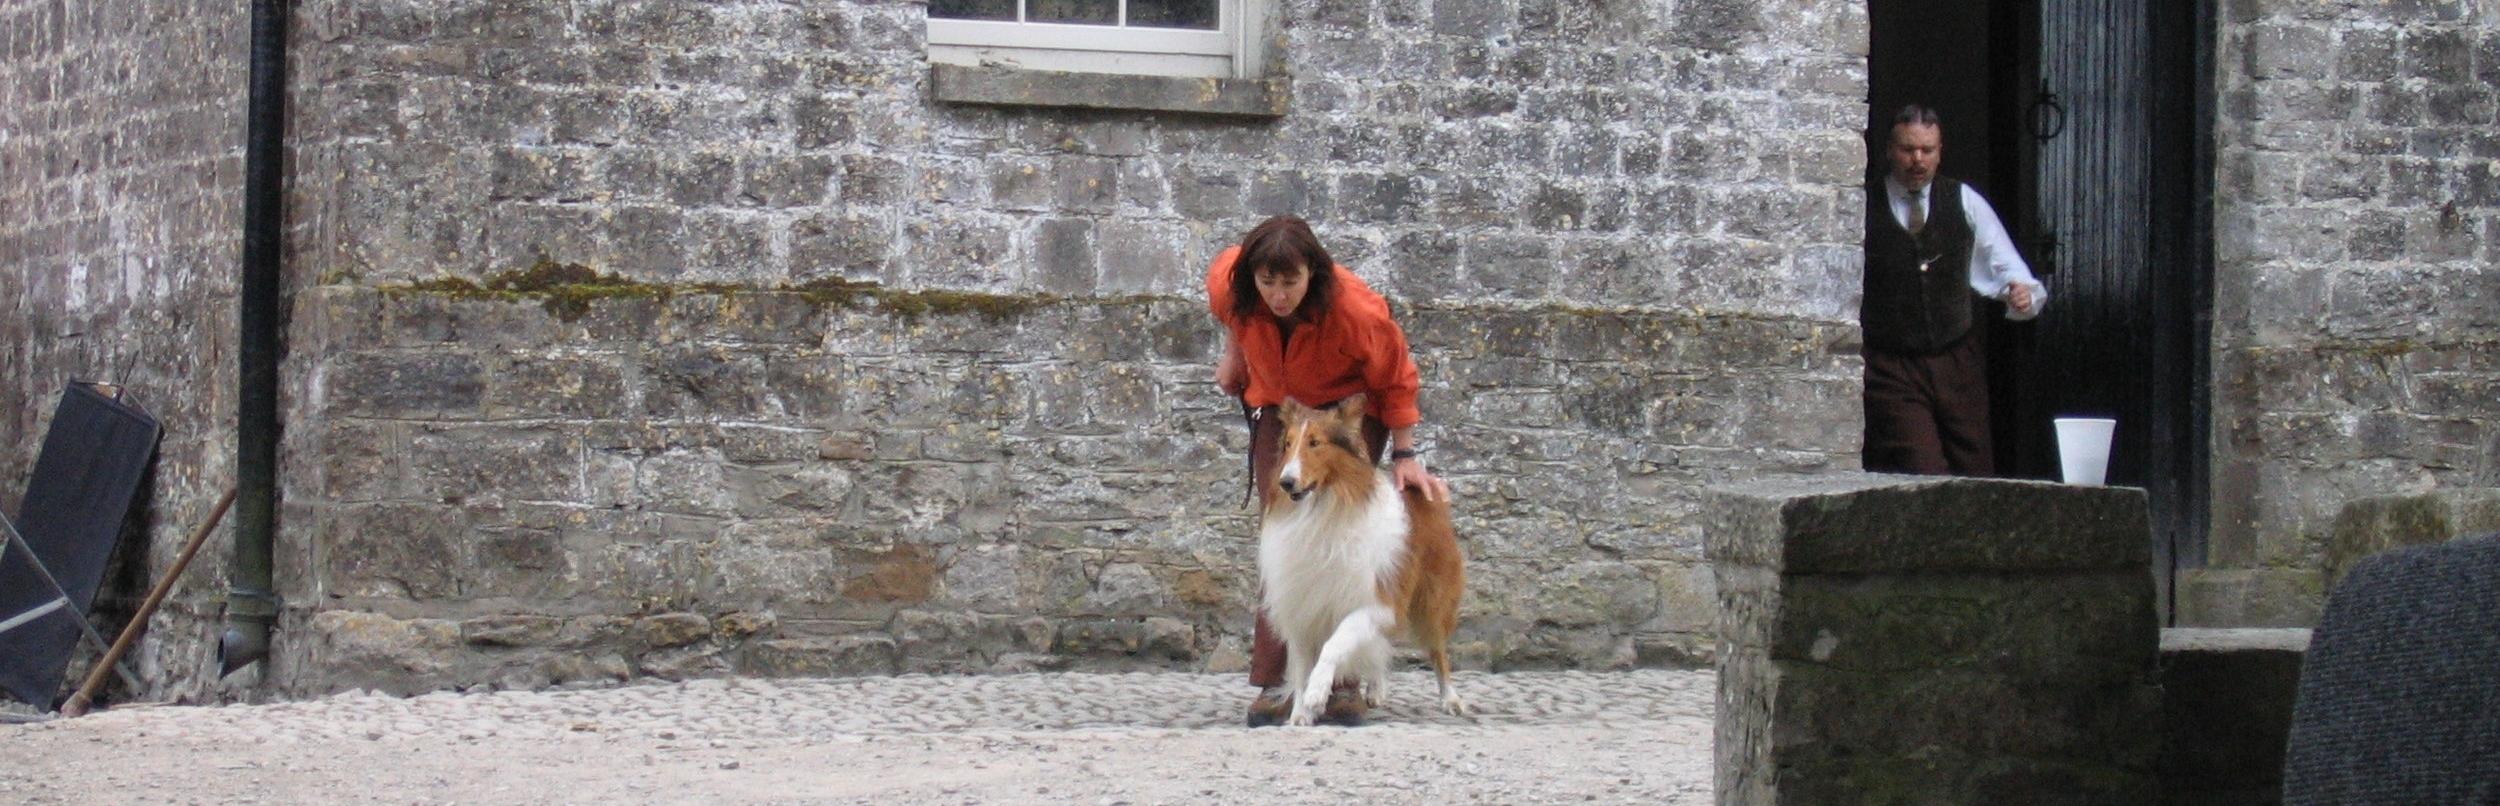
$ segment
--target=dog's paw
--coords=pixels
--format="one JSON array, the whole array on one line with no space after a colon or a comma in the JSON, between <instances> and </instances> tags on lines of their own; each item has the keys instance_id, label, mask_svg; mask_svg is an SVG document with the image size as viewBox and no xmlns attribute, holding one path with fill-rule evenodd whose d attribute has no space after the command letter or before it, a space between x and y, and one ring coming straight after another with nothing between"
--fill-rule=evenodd
<instances>
[{"instance_id":1,"label":"dog's paw","mask_svg":"<svg viewBox=\"0 0 2500 806\"><path fill-rule=\"evenodd\" d=\"M1288 720L1288 725L1299 727L1309 727L1316 725L1316 715L1310 710L1297 707Z\"/></svg>"},{"instance_id":2,"label":"dog's paw","mask_svg":"<svg viewBox=\"0 0 2500 806\"><path fill-rule=\"evenodd\" d=\"M1384 692L1378 688L1369 688L1364 695L1364 701L1367 708L1379 708L1383 706L1386 700Z\"/></svg>"},{"instance_id":3,"label":"dog's paw","mask_svg":"<svg viewBox=\"0 0 2500 806\"><path fill-rule=\"evenodd\" d=\"M1459 695L1452 693L1443 698L1442 706L1445 712L1454 716L1467 717L1474 715L1471 707L1467 705Z\"/></svg>"}]
</instances>

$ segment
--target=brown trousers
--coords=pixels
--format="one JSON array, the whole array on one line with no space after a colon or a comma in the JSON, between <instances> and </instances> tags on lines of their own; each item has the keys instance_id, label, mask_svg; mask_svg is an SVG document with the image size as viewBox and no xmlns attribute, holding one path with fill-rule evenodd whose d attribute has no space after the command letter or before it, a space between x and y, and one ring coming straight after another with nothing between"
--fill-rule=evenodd
<instances>
[{"instance_id":1,"label":"brown trousers","mask_svg":"<svg viewBox=\"0 0 2500 806\"><path fill-rule=\"evenodd\" d=\"M1994 476L1984 344L1977 327L1969 334L1934 355L1907 355L1866 349L1863 399L1866 429L1862 458L1866 471L1939 475Z\"/></svg>"},{"instance_id":2,"label":"brown trousers","mask_svg":"<svg viewBox=\"0 0 2500 806\"><path fill-rule=\"evenodd\" d=\"M1276 492L1273 480L1281 459L1282 423L1275 406L1257 409L1252 415L1250 452L1252 480L1263 517L1267 503ZM1288 651L1282 639L1275 635L1262 606L1256 616L1250 670L1250 683L1264 688L1282 685ZM1374 462L1378 463L1385 454L1390 430L1377 418L1366 416L1363 425L1364 436Z\"/></svg>"}]
</instances>

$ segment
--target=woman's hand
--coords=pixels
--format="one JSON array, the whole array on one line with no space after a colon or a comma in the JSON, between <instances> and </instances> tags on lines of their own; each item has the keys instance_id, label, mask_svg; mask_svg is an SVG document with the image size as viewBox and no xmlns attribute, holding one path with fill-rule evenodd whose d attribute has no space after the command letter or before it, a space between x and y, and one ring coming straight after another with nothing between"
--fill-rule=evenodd
<instances>
[{"instance_id":1,"label":"woman's hand","mask_svg":"<svg viewBox=\"0 0 2500 806\"><path fill-rule=\"evenodd\" d=\"M1247 377L1246 364L1237 345L1228 340L1225 352L1216 367L1215 380L1221 391L1230 396L1239 397L1246 391Z\"/></svg>"},{"instance_id":2,"label":"woman's hand","mask_svg":"<svg viewBox=\"0 0 2500 806\"><path fill-rule=\"evenodd\" d=\"M1449 491L1446 483L1429 472L1417 456L1393 460L1392 465L1393 479L1400 490L1412 488L1422 492L1428 501L1448 501Z\"/></svg>"}]
</instances>

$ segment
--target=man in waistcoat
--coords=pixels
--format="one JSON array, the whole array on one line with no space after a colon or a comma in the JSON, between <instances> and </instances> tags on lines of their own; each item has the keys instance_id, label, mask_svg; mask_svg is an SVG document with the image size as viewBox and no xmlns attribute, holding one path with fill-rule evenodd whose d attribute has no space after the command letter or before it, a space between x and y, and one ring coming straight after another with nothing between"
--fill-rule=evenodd
<instances>
[{"instance_id":1,"label":"man in waistcoat","mask_svg":"<svg viewBox=\"0 0 2500 806\"><path fill-rule=\"evenodd\" d=\"M1889 134L1887 176L1868 187L1864 287L1861 316L1864 344L1865 470L1880 472L1985 476L1994 474L1984 351L1978 335L1978 296L2004 301L2009 320L2036 318L2048 294L2016 250L1992 207L1972 188L1936 173L1942 146L1939 122L1934 110L1911 104L1897 114Z\"/></svg>"}]
</instances>

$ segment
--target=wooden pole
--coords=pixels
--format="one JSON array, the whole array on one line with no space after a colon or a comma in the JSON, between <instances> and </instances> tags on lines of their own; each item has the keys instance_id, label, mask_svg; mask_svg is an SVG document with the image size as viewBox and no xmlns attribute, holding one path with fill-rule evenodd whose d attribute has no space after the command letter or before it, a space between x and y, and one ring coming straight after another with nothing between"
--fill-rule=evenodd
<instances>
[{"instance_id":1,"label":"wooden pole","mask_svg":"<svg viewBox=\"0 0 2500 806\"><path fill-rule=\"evenodd\" d=\"M76 717L86 713L93 696L100 688L108 672L133 643L152 615L236 498L237 490L230 488L218 501L206 522L188 540L173 564L154 586L140 607L99 662L95 664L79 688L61 707L60 712L64 717Z\"/></svg>"}]
</instances>

